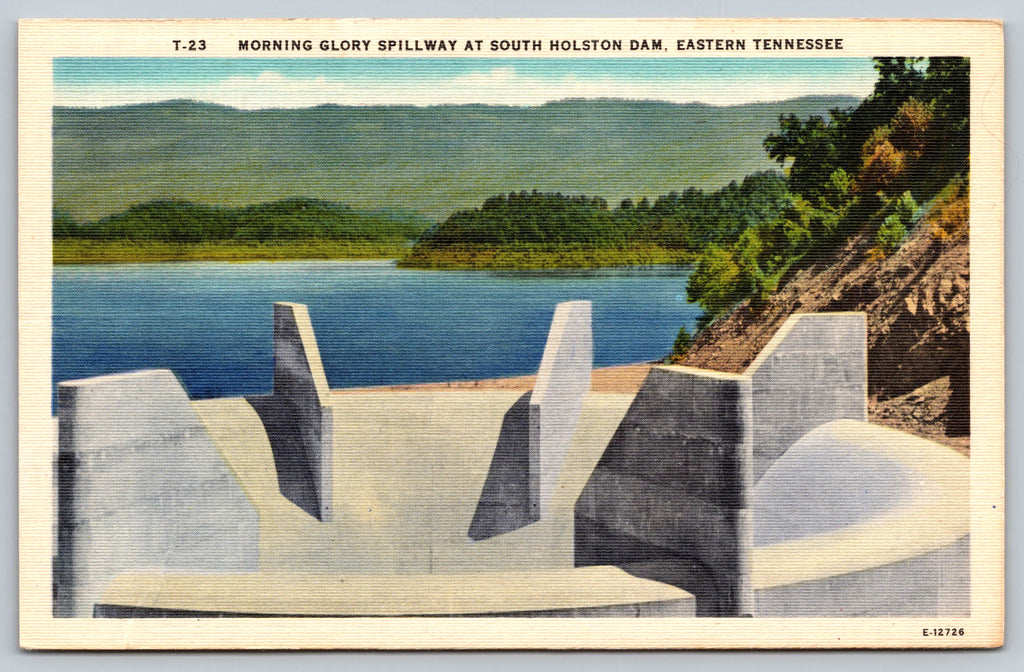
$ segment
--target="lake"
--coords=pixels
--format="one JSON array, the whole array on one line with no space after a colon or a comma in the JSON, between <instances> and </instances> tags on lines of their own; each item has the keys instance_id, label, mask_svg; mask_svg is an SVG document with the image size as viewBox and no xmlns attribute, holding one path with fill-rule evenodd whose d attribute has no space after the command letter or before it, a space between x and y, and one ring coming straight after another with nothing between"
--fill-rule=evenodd
<instances>
[{"instance_id":1,"label":"lake","mask_svg":"<svg viewBox=\"0 0 1024 672\"><path fill-rule=\"evenodd\" d=\"M285 301L307 304L331 388L503 377L536 373L556 302L581 299L592 300L596 367L660 359L667 354L681 325L692 330L701 309L686 301L687 268L666 267L514 272L408 270L395 268L395 261L196 262L55 267L53 278L53 382L146 368L169 368L177 373L194 399L268 392L272 386L272 302Z\"/></svg>"}]
</instances>

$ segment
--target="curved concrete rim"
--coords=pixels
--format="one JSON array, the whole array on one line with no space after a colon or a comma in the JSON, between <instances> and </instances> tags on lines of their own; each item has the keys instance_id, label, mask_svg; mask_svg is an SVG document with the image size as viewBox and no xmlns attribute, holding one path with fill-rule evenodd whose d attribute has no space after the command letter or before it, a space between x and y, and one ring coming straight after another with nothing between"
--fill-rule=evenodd
<instances>
[{"instance_id":1,"label":"curved concrete rim","mask_svg":"<svg viewBox=\"0 0 1024 672\"><path fill-rule=\"evenodd\" d=\"M365 616L458 615L579 609L660 602L693 601L693 595L667 584L635 577L616 567L600 566L523 572L409 575L401 576L353 575L334 576L276 573L206 576L133 573L122 574L110 583L103 595L103 604L145 608L203 612L298 615L360 615Z\"/></svg>"},{"instance_id":2,"label":"curved concrete rim","mask_svg":"<svg viewBox=\"0 0 1024 672\"><path fill-rule=\"evenodd\" d=\"M970 481L970 462L968 458L940 444L902 432L853 420L839 420L819 427L805 436L816 441L842 441L879 454L904 466L922 479L913 494L888 511L854 525L803 538L755 548L753 554L752 583L755 590L816 580L865 570L901 561L947 546L966 536L970 529L969 485Z\"/></svg>"}]
</instances>

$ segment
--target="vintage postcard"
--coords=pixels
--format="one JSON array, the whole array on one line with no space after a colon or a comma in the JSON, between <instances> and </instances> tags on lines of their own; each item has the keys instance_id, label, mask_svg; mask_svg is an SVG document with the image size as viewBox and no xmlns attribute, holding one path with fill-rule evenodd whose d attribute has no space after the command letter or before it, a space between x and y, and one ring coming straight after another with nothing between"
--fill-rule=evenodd
<instances>
[{"instance_id":1,"label":"vintage postcard","mask_svg":"<svg viewBox=\"0 0 1024 672\"><path fill-rule=\"evenodd\" d=\"M1001 646L1003 635L1003 37L995 20L341 20L23 21L19 26L20 614L22 646L32 648L952 648Z\"/></svg>"}]
</instances>

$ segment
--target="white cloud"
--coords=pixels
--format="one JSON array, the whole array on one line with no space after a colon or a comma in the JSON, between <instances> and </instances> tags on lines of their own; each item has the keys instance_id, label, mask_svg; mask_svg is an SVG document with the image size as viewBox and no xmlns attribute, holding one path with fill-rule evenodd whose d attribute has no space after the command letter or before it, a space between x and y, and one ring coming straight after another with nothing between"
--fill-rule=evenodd
<instances>
[{"instance_id":1,"label":"white cloud","mask_svg":"<svg viewBox=\"0 0 1024 672\"><path fill-rule=\"evenodd\" d=\"M77 84L59 86L55 93L56 105L94 107L129 104L184 98L247 109L268 108L300 108L329 103L341 105L426 105L472 103L527 106L568 98L596 98L605 97L661 100L678 103L701 102L714 105L729 105L770 100L781 100L807 95L826 93L865 96L872 91L874 72L859 78L829 82L829 90L823 91L821 81L798 77L766 77L747 80L708 78L643 80L606 77L585 79L572 74L559 78L545 78L523 74L508 65L442 80L411 79L407 81L360 79L347 81L324 77L307 78L287 77L275 71L265 71L257 75L233 76L216 83L200 85L176 84L151 85L145 83L99 87Z\"/></svg>"}]
</instances>

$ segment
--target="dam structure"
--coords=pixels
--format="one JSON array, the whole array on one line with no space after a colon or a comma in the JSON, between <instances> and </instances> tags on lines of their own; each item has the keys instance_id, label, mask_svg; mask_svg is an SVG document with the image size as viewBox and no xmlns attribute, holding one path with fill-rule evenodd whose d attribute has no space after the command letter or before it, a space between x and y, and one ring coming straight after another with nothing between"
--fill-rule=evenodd
<instances>
[{"instance_id":1,"label":"dam structure","mask_svg":"<svg viewBox=\"0 0 1024 672\"><path fill-rule=\"evenodd\" d=\"M946 446L867 422L866 317L860 313L794 314L743 374L728 374L680 366L654 366L636 394L592 390L593 348L590 301L572 301L556 305L533 390L473 389L329 390L308 310L298 303L273 304L273 391L265 395L192 401L173 372L160 368L59 383L55 469L54 616L63 617L387 616L660 617L956 616L969 614L969 460Z\"/></svg>"}]
</instances>

